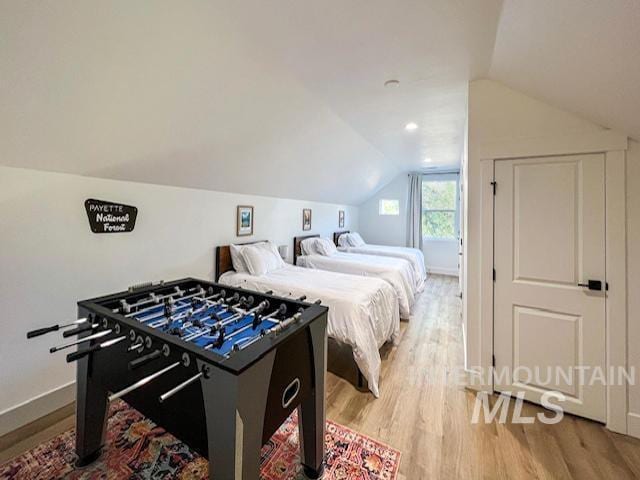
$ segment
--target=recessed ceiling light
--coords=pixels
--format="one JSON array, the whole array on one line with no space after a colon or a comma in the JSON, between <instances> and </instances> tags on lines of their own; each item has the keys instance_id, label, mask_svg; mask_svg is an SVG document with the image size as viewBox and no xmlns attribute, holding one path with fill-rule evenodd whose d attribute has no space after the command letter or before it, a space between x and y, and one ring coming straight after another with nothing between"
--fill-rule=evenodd
<instances>
[{"instance_id":1,"label":"recessed ceiling light","mask_svg":"<svg viewBox=\"0 0 640 480\"><path fill-rule=\"evenodd\" d=\"M432 158L427 157L427 158L424 159L424 162L427 163L431 163L433 161Z\"/></svg>"},{"instance_id":2,"label":"recessed ceiling light","mask_svg":"<svg viewBox=\"0 0 640 480\"><path fill-rule=\"evenodd\" d=\"M413 122L410 122L406 124L405 129L408 131L413 131L417 129L418 127L418 125L417 124Z\"/></svg>"},{"instance_id":3,"label":"recessed ceiling light","mask_svg":"<svg viewBox=\"0 0 640 480\"><path fill-rule=\"evenodd\" d=\"M401 84L400 83L398 80L394 79L389 79L391 80L387 80L384 84L385 87L390 87L392 88L397 87Z\"/></svg>"}]
</instances>

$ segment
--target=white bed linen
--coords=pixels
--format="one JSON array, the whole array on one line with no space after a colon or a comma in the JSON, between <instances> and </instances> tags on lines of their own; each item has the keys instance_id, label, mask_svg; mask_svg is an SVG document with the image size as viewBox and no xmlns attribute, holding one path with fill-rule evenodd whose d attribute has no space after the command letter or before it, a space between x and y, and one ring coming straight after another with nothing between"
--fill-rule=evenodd
<instances>
[{"instance_id":1,"label":"white bed linen","mask_svg":"<svg viewBox=\"0 0 640 480\"><path fill-rule=\"evenodd\" d=\"M408 319L415 300L416 290L416 283L415 274L410 263L404 259L339 252L329 256L315 254L299 256L296 264L303 267L355 275L380 278L388 282L394 289L398 297L401 318Z\"/></svg>"},{"instance_id":2,"label":"white bed linen","mask_svg":"<svg viewBox=\"0 0 640 480\"><path fill-rule=\"evenodd\" d=\"M424 288L427 275L424 257L423 253L420 249L407 247L365 244L359 247L338 247L339 251L351 253L357 253L369 255L373 255L386 257L401 258L410 262L415 272L417 284L416 286L417 292L421 292Z\"/></svg>"},{"instance_id":3,"label":"white bed linen","mask_svg":"<svg viewBox=\"0 0 640 480\"><path fill-rule=\"evenodd\" d=\"M388 340L397 343L400 331L397 295L388 283L382 280L373 278L365 278L318 270L313 270L289 265L261 276L253 276L248 273L226 272L220 277L219 282L227 285L262 291L272 290L275 295L299 297L306 294L308 301L322 300L322 304L329 307L328 318L328 336L352 347L355 362L368 382L371 391L377 398L379 394L379 380L381 360L379 350Z\"/></svg>"}]
</instances>

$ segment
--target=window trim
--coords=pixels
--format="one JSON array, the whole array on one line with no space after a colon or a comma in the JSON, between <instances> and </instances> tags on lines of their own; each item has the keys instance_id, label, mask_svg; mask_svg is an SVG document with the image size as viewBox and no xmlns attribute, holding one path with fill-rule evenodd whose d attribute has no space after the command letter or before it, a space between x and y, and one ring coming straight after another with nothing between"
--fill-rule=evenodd
<instances>
[{"instance_id":1,"label":"window trim","mask_svg":"<svg viewBox=\"0 0 640 480\"><path fill-rule=\"evenodd\" d=\"M448 173L446 174L426 174L422 176L422 183L428 182L432 183L439 182L455 182L456 187L455 204L455 210L449 209L429 209L421 208L421 226L425 213L426 212L454 212L454 227L455 233L453 237L435 237L426 235L426 232L422 232L423 241L448 242L459 242L460 236L460 177L459 173Z\"/></svg>"},{"instance_id":2,"label":"window trim","mask_svg":"<svg viewBox=\"0 0 640 480\"><path fill-rule=\"evenodd\" d=\"M389 198L380 198L378 202L378 215L381 216L399 216L400 214L400 201L399 199ZM396 203L398 208L397 213L384 213L382 210L382 206L383 202L394 202Z\"/></svg>"}]
</instances>

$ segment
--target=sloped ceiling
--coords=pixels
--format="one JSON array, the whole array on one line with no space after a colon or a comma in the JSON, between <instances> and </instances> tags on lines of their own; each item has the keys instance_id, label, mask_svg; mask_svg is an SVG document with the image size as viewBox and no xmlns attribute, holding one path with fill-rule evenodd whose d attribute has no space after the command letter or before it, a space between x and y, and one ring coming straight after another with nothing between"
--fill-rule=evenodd
<instances>
[{"instance_id":1,"label":"sloped ceiling","mask_svg":"<svg viewBox=\"0 0 640 480\"><path fill-rule=\"evenodd\" d=\"M0 2L0 164L143 182L358 205L399 173L407 170L458 165L462 153L468 80L486 76L560 107L640 139L640 7L636 0L589 2L582 0L505 0L378 0L297 0L129 1L24 0ZM387 79L399 79L400 87L392 89L382 86ZM415 132L404 131L407 121L419 124Z\"/></svg>"},{"instance_id":2,"label":"sloped ceiling","mask_svg":"<svg viewBox=\"0 0 640 480\"><path fill-rule=\"evenodd\" d=\"M603 126L617 130L640 140L640 2L636 0L587 1L583 0L506 0L501 15L489 77L560 108L580 115Z\"/></svg>"},{"instance_id":3,"label":"sloped ceiling","mask_svg":"<svg viewBox=\"0 0 640 480\"><path fill-rule=\"evenodd\" d=\"M399 172L422 166L425 155L433 158L435 164L457 164L460 158L466 106L466 84L470 76L488 69L500 2L488 1L482 9L475 0L386 1L382 0L277 1L129 1L23 0L0 3L0 98L1 164L134 181L342 203L358 204ZM396 77L402 82L396 91L384 90L384 81ZM408 121L418 122L419 130L409 133L403 129Z\"/></svg>"}]
</instances>

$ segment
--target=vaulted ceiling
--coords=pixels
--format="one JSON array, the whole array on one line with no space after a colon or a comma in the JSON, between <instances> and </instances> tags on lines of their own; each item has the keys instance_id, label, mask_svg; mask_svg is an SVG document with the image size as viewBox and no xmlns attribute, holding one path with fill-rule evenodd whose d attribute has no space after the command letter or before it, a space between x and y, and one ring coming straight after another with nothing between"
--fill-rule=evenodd
<instances>
[{"instance_id":1,"label":"vaulted ceiling","mask_svg":"<svg viewBox=\"0 0 640 480\"><path fill-rule=\"evenodd\" d=\"M341 203L358 204L399 173L408 170L458 165L462 152L468 80L486 76L640 139L640 98L640 19L637 0L586 2L582 0L505 0L382 0L278 0L152 1L113 0L102 2L20 0L0 3L0 164L133 181ZM396 88L383 86L391 78L401 82ZM417 123L416 131L404 130L408 121Z\"/></svg>"},{"instance_id":2,"label":"vaulted ceiling","mask_svg":"<svg viewBox=\"0 0 640 480\"><path fill-rule=\"evenodd\" d=\"M555 106L580 115L603 126L617 130L640 140L640 2L636 0L587 1L583 0L507 0L504 5L498 29L489 77Z\"/></svg>"}]
</instances>

